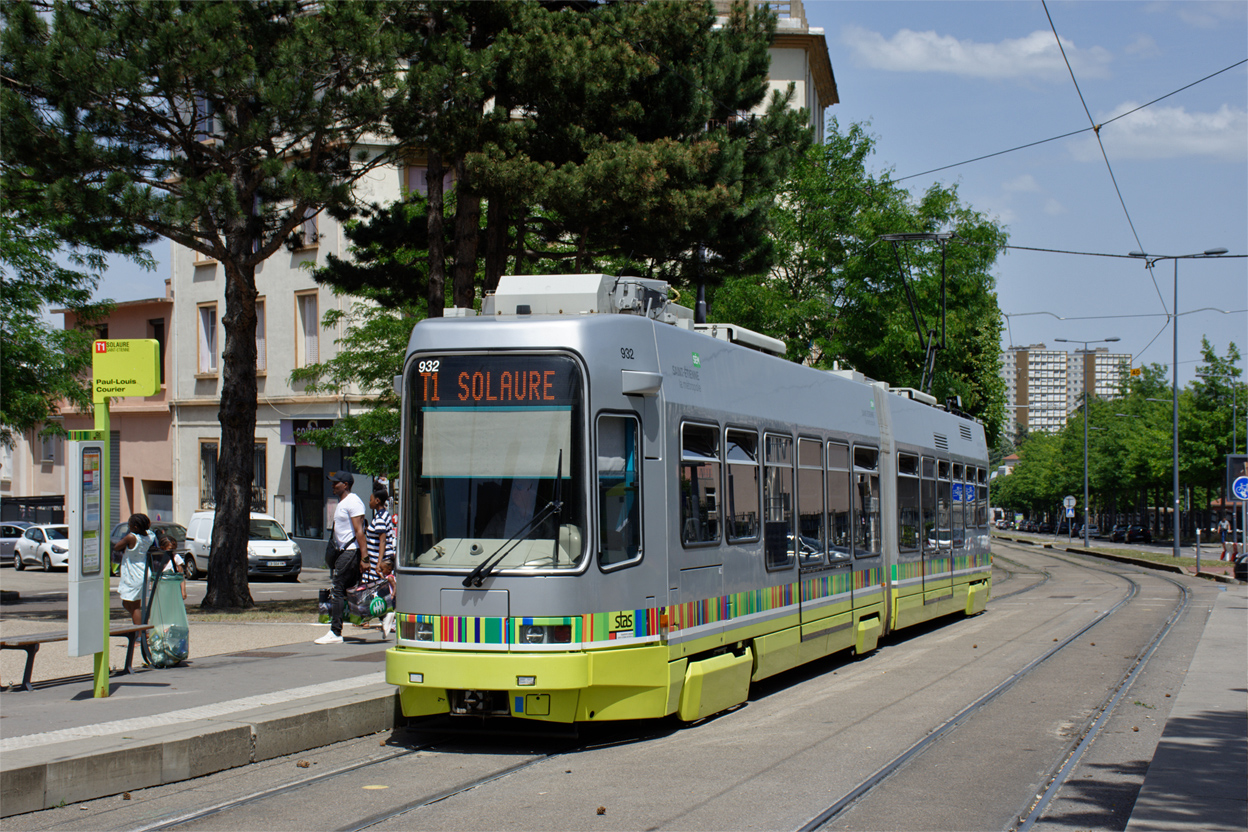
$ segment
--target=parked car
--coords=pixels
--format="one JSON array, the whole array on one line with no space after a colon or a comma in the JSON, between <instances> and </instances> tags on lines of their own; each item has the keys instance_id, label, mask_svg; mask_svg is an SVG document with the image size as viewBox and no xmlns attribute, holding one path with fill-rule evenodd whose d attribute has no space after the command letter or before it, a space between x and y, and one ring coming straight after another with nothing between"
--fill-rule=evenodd
<instances>
[{"instance_id":1,"label":"parked car","mask_svg":"<svg viewBox=\"0 0 1248 832\"><path fill-rule=\"evenodd\" d=\"M297 543L291 539L279 522L271 516L253 511L250 515L248 541L248 577L277 576L292 581L297 581L302 568L301 550ZM205 573L213 567L209 557L216 511L200 511L193 514L187 527L185 539L188 556L203 567Z\"/></svg>"},{"instance_id":2,"label":"parked car","mask_svg":"<svg viewBox=\"0 0 1248 832\"><path fill-rule=\"evenodd\" d=\"M1248 582L1248 554L1242 554L1234 561L1233 570L1234 577L1239 581Z\"/></svg>"},{"instance_id":3,"label":"parked car","mask_svg":"<svg viewBox=\"0 0 1248 832\"><path fill-rule=\"evenodd\" d=\"M1077 536L1081 538L1085 537L1085 531L1087 539L1100 538L1101 535L1099 527L1095 525L1087 525L1079 529Z\"/></svg>"},{"instance_id":4,"label":"parked car","mask_svg":"<svg viewBox=\"0 0 1248 832\"><path fill-rule=\"evenodd\" d=\"M27 521L15 520L0 523L0 564L14 562L14 547L17 541L32 524Z\"/></svg>"},{"instance_id":5,"label":"parked car","mask_svg":"<svg viewBox=\"0 0 1248 832\"><path fill-rule=\"evenodd\" d=\"M1152 543L1152 537L1150 530L1147 527L1140 525L1130 525L1125 532L1125 542L1137 542Z\"/></svg>"},{"instance_id":6,"label":"parked car","mask_svg":"<svg viewBox=\"0 0 1248 832\"><path fill-rule=\"evenodd\" d=\"M150 530L173 538L175 542L175 553L184 560L185 568L185 574L188 579L194 579L205 576L206 572L187 551L186 539L187 531L185 527L180 524L169 521L158 520L151 523ZM114 527L110 536L111 545L115 546L128 532L128 523L119 523Z\"/></svg>"},{"instance_id":7,"label":"parked car","mask_svg":"<svg viewBox=\"0 0 1248 832\"><path fill-rule=\"evenodd\" d=\"M1127 530L1129 527L1125 524L1117 524L1112 529L1109 536L1110 542L1125 542Z\"/></svg>"},{"instance_id":8,"label":"parked car","mask_svg":"<svg viewBox=\"0 0 1248 832\"><path fill-rule=\"evenodd\" d=\"M1036 531L1041 534L1049 534L1053 533L1053 529L1052 525L1046 522L1038 524Z\"/></svg>"},{"instance_id":9,"label":"parked car","mask_svg":"<svg viewBox=\"0 0 1248 832\"><path fill-rule=\"evenodd\" d=\"M55 567L68 568L69 540L69 530L67 525L34 525L25 529L21 538L17 540L14 546L14 568L21 571L28 565L42 565L46 572Z\"/></svg>"}]
</instances>

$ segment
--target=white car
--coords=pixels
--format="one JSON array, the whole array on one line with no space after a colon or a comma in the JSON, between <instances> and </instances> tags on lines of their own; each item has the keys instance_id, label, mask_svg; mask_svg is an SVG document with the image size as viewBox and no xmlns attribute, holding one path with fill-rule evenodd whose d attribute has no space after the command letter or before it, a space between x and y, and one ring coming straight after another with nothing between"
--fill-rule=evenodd
<instances>
[{"instance_id":1,"label":"white car","mask_svg":"<svg viewBox=\"0 0 1248 832\"><path fill-rule=\"evenodd\" d=\"M281 577L291 581L297 581L302 567L301 550L297 543L291 539L278 521L269 515L251 511L249 523L248 546L248 578L263 576ZM199 564L204 566L203 572L211 571L213 565L209 558L216 511L200 511L193 514L187 526L185 541L186 552Z\"/></svg>"},{"instance_id":2,"label":"white car","mask_svg":"<svg viewBox=\"0 0 1248 832\"><path fill-rule=\"evenodd\" d=\"M69 533L67 525L37 525L27 528L14 545L14 568L21 571L28 565L42 565L45 571L51 571L52 567L68 568L69 552Z\"/></svg>"}]
</instances>

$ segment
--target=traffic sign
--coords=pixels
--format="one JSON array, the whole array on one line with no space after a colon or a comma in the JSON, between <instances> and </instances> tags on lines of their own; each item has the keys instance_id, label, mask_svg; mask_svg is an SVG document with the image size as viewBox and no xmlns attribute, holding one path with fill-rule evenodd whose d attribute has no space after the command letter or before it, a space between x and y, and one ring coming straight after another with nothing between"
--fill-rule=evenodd
<instances>
[{"instance_id":1,"label":"traffic sign","mask_svg":"<svg viewBox=\"0 0 1248 832\"><path fill-rule=\"evenodd\" d=\"M951 494L952 502L959 503L963 501L963 483L956 482L952 484Z\"/></svg>"},{"instance_id":2,"label":"traffic sign","mask_svg":"<svg viewBox=\"0 0 1248 832\"><path fill-rule=\"evenodd\" d=\"M1241 501L1248 501L1248 476L1241 476L1234 480L1232 487L1232 492L1236 498Z\"/></svg>"},{"instance_id":3,"label":"traffic sign","mask_svg":"<svg viewBox=\"0 0 1248 832\"><path fill-rule=\"evenodd\" d=\"M1073 518L1075 513L1073 508L1066 508L1066 518Z\"/></svg>"},{"instance_id":4,"label":"traffic sign","mask_svg":"<svg viewBox=\"0 0 1248 832\"><path fill-rule=\"evenodd\" d=\"M1075 497L1069 495L1064 498L1063 505L1067 508L1073 508L1077 505L1077 501Z\"/></svg>"}]
</instances>

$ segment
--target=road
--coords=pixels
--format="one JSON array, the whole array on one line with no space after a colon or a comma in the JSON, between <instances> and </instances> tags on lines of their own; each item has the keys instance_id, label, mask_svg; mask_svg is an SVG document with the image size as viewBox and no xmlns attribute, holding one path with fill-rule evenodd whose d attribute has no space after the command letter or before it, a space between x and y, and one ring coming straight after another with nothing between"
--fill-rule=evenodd
<instances>
[{"instance_id":1,"label":"road","mask_svg":"<svg viewBox=\"0 0 1248 832\"><path fill-rule=\"evenodd\" d=\"M68 589L68 572L61 570L46 572L39 568L30 568L20 571L7 566L0 568L0 586L7 592L18 592L21 603L11 604L6 602L3 607L3 616L39 616L46 619L67 617ZM318 589L329 587L329 572L324 569L303 569L298 582L288 582L262 578L251 581L249 585L253 600L257 602L311 598L316 600ZM202 602L208 584L203 579L187 582L187 607L196 606ZM114 610L121 610L117 594L118 579L113 577L110 584Z\"/></svg>"},{"instance_id":2,"label":"road","mask_svg":"<svg viewBox=\"0 0 1248 832\"><path fill-rule=\"evenodd\" d=\"M997 545L994 596L985 614L955 617L887 639L878 651L856 659L842 654L755 685L748 704L689 727L669 720L634 725L590 727L575 738L508 733L508 723L468 724L452 735L440 720L161 788L6 819L6 829L555 829L1014 829L1043 793L1047 801L1034 829L1121 829L1125 824L1219 587L1215 584L1028 546ZM823 817L830 808L881 772L890 772L832 818ZM1051 793L1045 789L1086 736L1089 742Z\"/></svg>"}]
</instances>

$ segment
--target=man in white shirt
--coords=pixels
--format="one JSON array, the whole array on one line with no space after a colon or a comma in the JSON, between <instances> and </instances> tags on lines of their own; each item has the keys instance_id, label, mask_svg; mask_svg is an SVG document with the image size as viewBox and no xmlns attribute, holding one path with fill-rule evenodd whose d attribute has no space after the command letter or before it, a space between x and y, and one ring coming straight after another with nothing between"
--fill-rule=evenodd
<instances>
[{"instance_id":1,"label":"man in white shirt","mask_svg":"<svg viewBox=\"0 0 1248 832\"><path fill-rule=\"evenodd\" d=\"M360 580L361 553L367 551L364 520L365 508L362 499L350 490L355 481L351 473L343 471L336 471L329 474L334 496L339 501L333 517L332 532L334 541L339 552L331 568L331 630L314 642L318 644L338 644L343 642L342 627L347 587L354 586Z\"/></svg>"}]
</instances>

